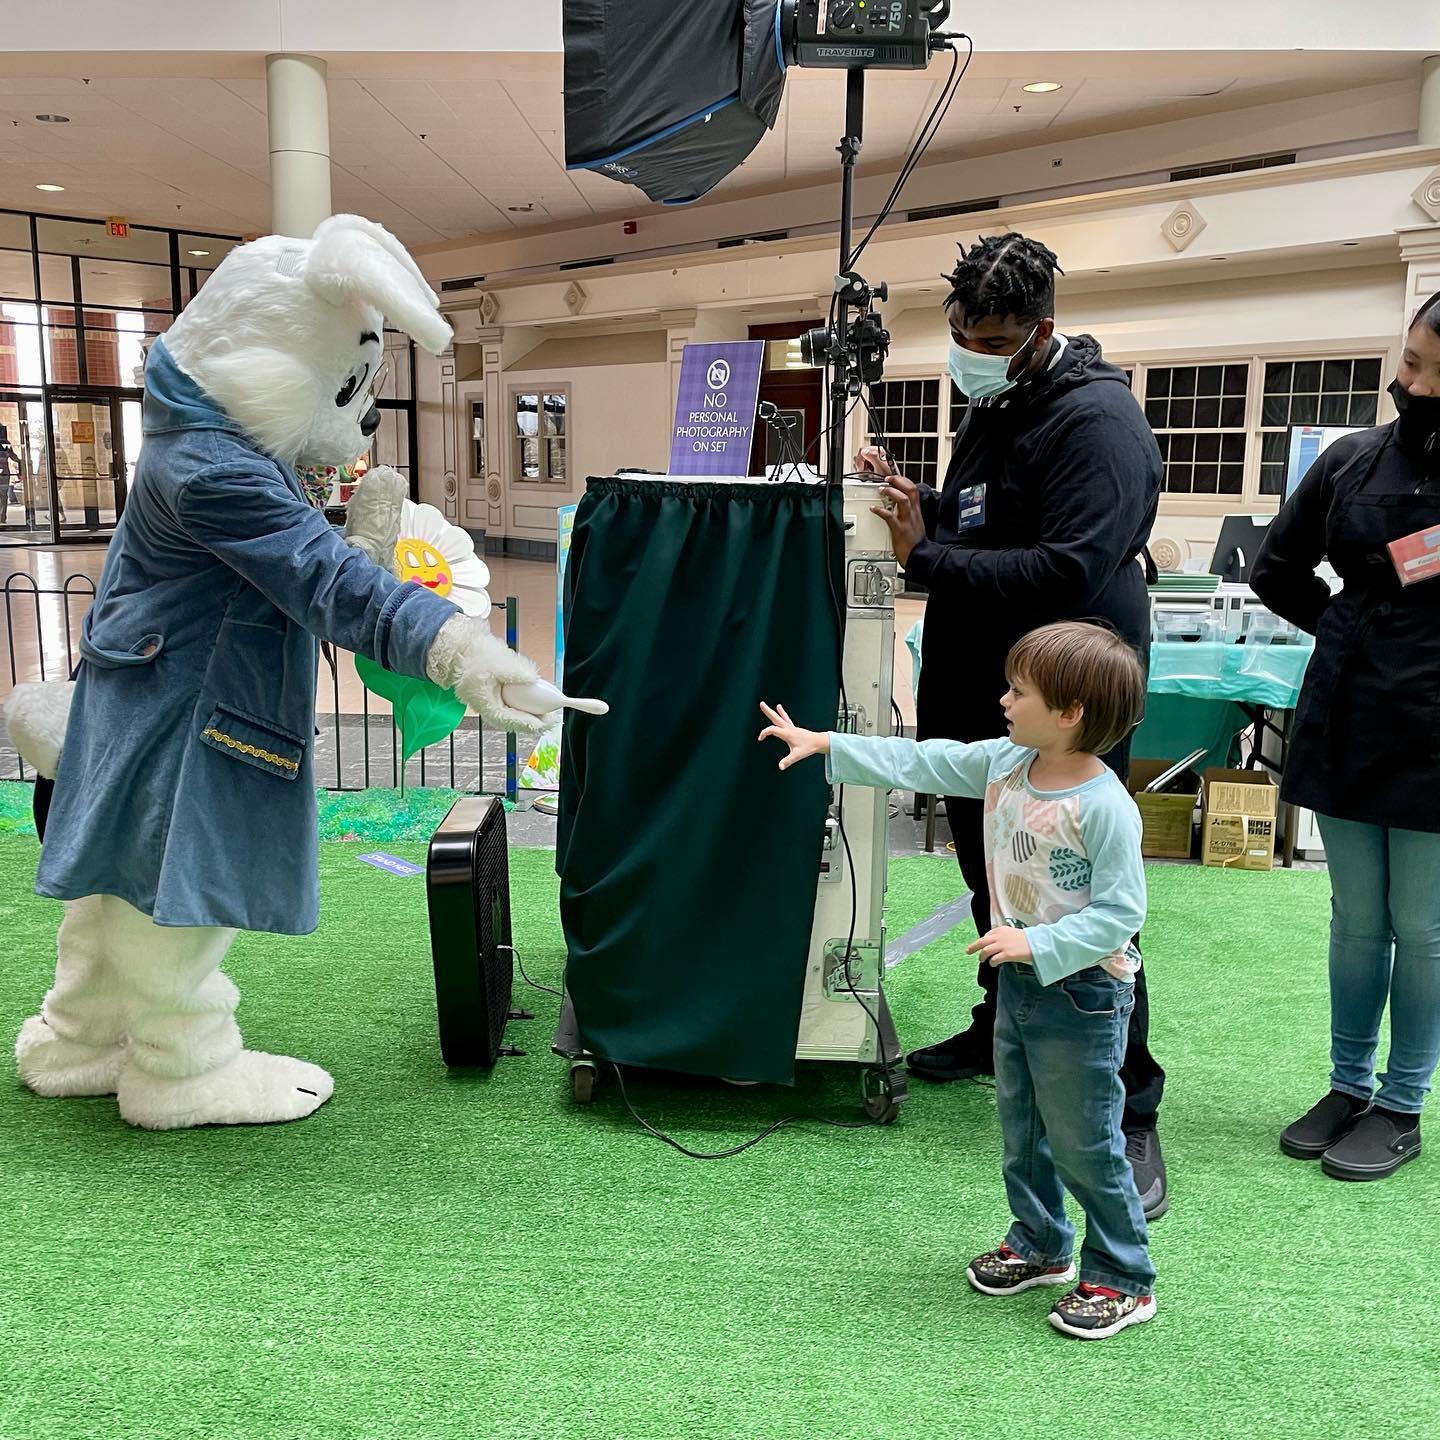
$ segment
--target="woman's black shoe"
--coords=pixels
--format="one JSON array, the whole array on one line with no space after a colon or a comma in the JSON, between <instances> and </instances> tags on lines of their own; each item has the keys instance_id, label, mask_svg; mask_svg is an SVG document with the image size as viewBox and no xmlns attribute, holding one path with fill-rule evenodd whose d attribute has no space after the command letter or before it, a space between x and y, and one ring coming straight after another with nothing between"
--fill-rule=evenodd
<instances>
[{"instance_id":1,"label":"woman's black shoe","mask_svg":"<svg viewBox=\"0 0 1440 1440\"><path fill-rule=\"evenodd\" d=\"M1363 1115L1350 1131L1321 1157L1321 1167L1325 1174L1338 1179L1360 1181L1385 1178L1421 1152L1419 1115L1404 1115L1375 1107Z\"/></svg>"},{"instance_id":2,"label":"woman's black shoe","mask_svg":"<svg viewBox=\"0 0 1440 1440\"><path fill-rule=\"evenodd\" d=\"M1299 1159L1318 1159L1347 1134L1368 1108L1368 1102L1348 1094L1332 1090L1303 1116L1288 1127L1280 1137L1280 1147L1284 1153Z\"/></svg>"}]
</instances>

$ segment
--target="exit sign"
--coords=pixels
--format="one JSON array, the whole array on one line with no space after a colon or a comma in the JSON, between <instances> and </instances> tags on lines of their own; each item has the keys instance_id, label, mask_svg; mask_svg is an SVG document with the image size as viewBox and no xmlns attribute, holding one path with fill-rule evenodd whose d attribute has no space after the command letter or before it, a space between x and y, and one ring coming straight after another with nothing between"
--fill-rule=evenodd
<instances>
[{"instance_id":1,"label":"exit sign","mask_svg":"<svg viewBox=\"0 0 1440 1440\"><path fill-rule=\"evenodd\" d=\"M107 233L110 237L119 238L127 238L130 232L129 221L122 217L109 217L106 222Z\"/></svg>"}]
</instances>

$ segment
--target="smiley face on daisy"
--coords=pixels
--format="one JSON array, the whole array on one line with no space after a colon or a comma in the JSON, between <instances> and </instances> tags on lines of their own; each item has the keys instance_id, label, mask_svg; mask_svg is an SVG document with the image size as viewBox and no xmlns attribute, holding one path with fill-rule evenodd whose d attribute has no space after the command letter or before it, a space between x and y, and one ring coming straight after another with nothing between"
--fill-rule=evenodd
<instances>
[{"instance_id":1,"label":"smiley face on daisy","mask_svg":"<svg viewBox=\"0 0 1440 1440\"><path fill-rule=\"evenodd\" d=\"M395 543L393 572L402 582L418 584L457 604L467 615L482 618L490 613L492 603L488 594L489 570L476 554L473 540L464 530L448 522L436 507L405 499L402 506L399 525L399 537Z\"/></svg>"}]
</instances>

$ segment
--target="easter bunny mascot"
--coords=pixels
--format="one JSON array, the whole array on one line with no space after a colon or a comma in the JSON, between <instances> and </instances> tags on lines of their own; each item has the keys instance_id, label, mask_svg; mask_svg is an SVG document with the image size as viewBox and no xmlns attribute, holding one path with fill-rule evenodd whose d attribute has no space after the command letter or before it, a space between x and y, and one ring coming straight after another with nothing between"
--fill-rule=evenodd
<instances>
[{"instance_id":1,"label":"easter bunny mascot","mask_svg":"<svg viewBox=\"0 0 1440 1440\"><path fill-rule=\"evenodd\" d=\"M437 354L451 335L415 262L386 230L357 216L326 219L309 242L272 235L234 249L150 353L145 370L144 439L133 487L82 631L76 683L17 686L4 710L13 744L54 786L35 888L65 902L53 986L16 1041L20 1077L43 1096L114 1095L126 1122L152 1129L297 1120L331 1095L333 1079L315 1064L245 1049L235 1018L238 990L219 968L239 930L306 935L318 922L317 824L313 748L318 641L327 640L385 668L445 686L500 729L541 731L568 701L477 619L424 585L400 583L387 550L405 494L394 470L373 470L356 495L354 533L342 539L303 482L308 468L347 464L367 449L380 420L373 402L386 322Z\"/></svg>"}]
</instances>

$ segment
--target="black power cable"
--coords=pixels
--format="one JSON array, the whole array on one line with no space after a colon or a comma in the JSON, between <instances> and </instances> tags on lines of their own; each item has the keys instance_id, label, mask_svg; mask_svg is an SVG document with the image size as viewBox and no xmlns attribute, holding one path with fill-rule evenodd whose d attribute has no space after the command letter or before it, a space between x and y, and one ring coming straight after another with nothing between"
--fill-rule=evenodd
<instances>
[{"instance_id":1,"label":"black power cable","mask_svg":"<svg viewBox=\"0 0 1440 1440\"><path fill-rule=\"evenodd\" d=\"M950 36L947 45L952 57L951 71L941 93L923 125L883 205L850 257L853 270L865 248L892 211L904 186L933 140L944 120L974 56L974 41L967 33ZM965 40L968 49L963 68L959 64L959 50L955 40Z\"/></svg>"}]
</instances>

